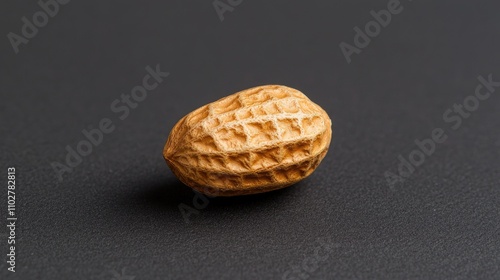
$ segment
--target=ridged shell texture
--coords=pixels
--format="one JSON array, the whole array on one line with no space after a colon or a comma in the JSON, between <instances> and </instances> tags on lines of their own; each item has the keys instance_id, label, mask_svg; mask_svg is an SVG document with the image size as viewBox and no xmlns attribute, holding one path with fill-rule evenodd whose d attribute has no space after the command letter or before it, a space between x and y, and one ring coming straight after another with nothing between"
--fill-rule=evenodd
<instances>
[{"instance_id":1,"label":"ridged shell texture","mask_svg":"<svg viewBox=\"0 0 500 280\"><path fill-rule=\"evenodd\" d=\"M185 184L203 193L218 196L228 196L259 193L281 188L291 185L310 175L319 164L326 154L331 140L331 121L326 112L299 91L288 87L276 85L267 85L244 90L204 106L188 114L175 125L164 148L163 155L175 175Z\"/></svg>"}]
</instances>

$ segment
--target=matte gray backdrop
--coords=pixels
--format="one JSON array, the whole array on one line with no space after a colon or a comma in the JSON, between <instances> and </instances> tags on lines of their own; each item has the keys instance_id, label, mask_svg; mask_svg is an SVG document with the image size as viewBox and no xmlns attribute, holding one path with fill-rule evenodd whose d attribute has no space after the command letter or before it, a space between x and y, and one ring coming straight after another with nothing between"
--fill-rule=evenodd
<instances>
[{"instance_id":1,"label":"matte gray backdrop","mask_svg":"<svg viewBox=\"0 0 500 280\"><path fill-rule=\"evenodd\" d=\"M374 17L369 12L387 9L391 1L191 1L69 1L46 19L39 13L37 33L19 43L17 55L9 40L10 31L22 37L23 17L33 23L33 15L42 9L36 1L4 0L0 5L0 97L0 162L2 225L0 236L0 279L307 279L500 279L500 87L465 117L447 123L442 115L456 104L473 101L479 75L500 81L500 25L498 1L447 1L401 0L399 13L392 14L390 22L371 38L369 43L352 54L348 63L339 46L343 42L355 47L356 26L363 30ZM172 126L183 116L202 105L243 89L264 84L284 84L301 90L328 112L334 123L333 143L328 154L313 176L288 189L260 195L234 198L201 198L177 180L163 161L162 149ZM388 171L398 176L399 155L406 159L418 147L413 141L430 138L435 128L442 128L448 138L409 175L391 186L384 175ZM103 119L115 128L60 180L51 163L65 164L68 144L74 150L85 137L81 130L98 127ZM11 166L16 167L16 273L7 271L7 170ZM158 65L161 71L169 73L133 107L111 109L111 104L125 106L120 96L143 84L143 78ZM178 207L191 210L188 224Z\"/></svg>"}]
</instances>

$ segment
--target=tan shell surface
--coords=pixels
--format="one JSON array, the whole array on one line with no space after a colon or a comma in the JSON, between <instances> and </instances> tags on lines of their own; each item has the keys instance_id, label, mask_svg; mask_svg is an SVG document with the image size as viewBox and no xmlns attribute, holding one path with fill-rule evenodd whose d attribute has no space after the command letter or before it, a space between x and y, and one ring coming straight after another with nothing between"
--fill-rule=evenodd
<instances>
[{"instance_id":1,"label":"tan shell surface","mask_svg":"<svg viewBox=\"0 0 500 280\"><path fill-rule=\"evenodd\" d=\"M264 192L285 187L295 183L310 175L319 164L326 154L331 140L331 121L326 112L299 91L285 86L267 85L244 90L199 108L182 118L173 128L163 151L163 155L174 174L185 184L203 193L218 196L229 196Z\"/></svg>"}]
</instances>

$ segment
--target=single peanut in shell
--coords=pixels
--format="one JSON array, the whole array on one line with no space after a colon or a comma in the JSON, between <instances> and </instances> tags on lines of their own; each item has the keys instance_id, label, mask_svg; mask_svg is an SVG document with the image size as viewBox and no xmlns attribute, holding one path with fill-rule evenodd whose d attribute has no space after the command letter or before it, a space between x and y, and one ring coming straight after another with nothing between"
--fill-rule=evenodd
<instances>
[{"instance_id":1,"label":"single peanut in shell","mask_svg":"<svg viewBox=\"0 0 500 280\"><path fill-rule=\"evenodd\" d=\"M202 193L214 196L233 196L260 193L283 188L298 182L311 174L327 153L331 139L331 120L325 111L296 89L278 85L264 85L241 91L204 106L188 114L177 123L172 130L163 151L163 155L168 165L176 176L185 184Z\"/></svg>"}]
</instances>

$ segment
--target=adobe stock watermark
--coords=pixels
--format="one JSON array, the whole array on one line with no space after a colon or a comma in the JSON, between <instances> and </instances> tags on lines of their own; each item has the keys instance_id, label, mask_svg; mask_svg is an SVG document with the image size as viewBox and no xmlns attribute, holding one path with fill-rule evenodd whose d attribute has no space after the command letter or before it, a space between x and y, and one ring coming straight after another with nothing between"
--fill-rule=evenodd
<instances>
[{"instance_id":1,"label":"adobe stock watermark","mask_svg":"<svg viewBox=\"0 0 500 280\"><path fill-rule=\"evenodd\" d=\"M398 161L397 174L387 170L384 174L386 181L392 190L397 183L402 183L412 175L416 169L424 163L427 157L429 157L435 152L437 144L444 143L448 137L443 128L438 127L433 129L430 137L422 140L417 139L414 141L416 148L411 151L407 157L403 157L402 154L398 155ZM456 130L460 128L464 120L470 117L472 113L478 109L481 101L485 101L491 97L491 94L495 92L496 88L500 87L500 83L493 80L492 74L488 74L487 78L478 75L478 83L473 94L469 95L459 104L455 104L444 112L442 116L444 122L450 126L452 130Z\"/></svg>"},{"instance_id":2,"label":"adobe stock watermark","mask_svg":"<svg viewBox=\"0 0 500 280\"><path fill-rule=\"evenodd\" d=\"M114 280L134 280L136 276L132 275L127 275L125 271L126 268L122 268L120 273L113 269L114 270L109 270L104 272L101 276L108 275L112 275L112 278L109 279Z\"/></svg>"},{"instance_id":3,"label":"adobe stock watermark","mask_svg":"<svg viewBox=\"0 0 500 280\"><path fill-rule=\"evenodd\" d=\"M190 219L191 215L200 215L200 211L206 208L210 202L209 198L212 198L218 196L219 190L209 187L205 187L203 192L207 194L206 195L194 190L194 195L192 199L192 206L181 203L178 206L178 208L185 222L188 224L192 221Z\"/></svg>"},{"instance_id":4,"label":"adobe stock watermark","mask_svg":"<svg viewBox=\"0 0 500 280\"><path fill-rule=\"evenodd\" d=\"M308 279L320 266L323 263L327 260L334 249L340 247L339 244L333 243L330 239L326 241L320 238L316 240L318 244L310 255L302 260L299 264L295 264L289 263L290 267L288 270L283 273L282 278L284 280L293 280Z\"/></svg>"},{"instance_id":5,"label":"adobe stock watermark","mask_svg":"<svg viewBox=\"0 0 500 280\"><path fill-rule=\"evenodd\" d=\"M340 49L346 60L349 65L352 60L351 56L355 54L359 55L370 43L372 39L378 36L383 28L387 27L390 23L393 15L400 14L404 9L399 0L389 0L387 4L387 9L383 9L377 12L373 10L369 12L374 19L366 23L363 30L357 26L353 28L355 34L353 40L354 45L347 43L343 41L339 44Z\"/></svg>"},{"instance_id":6,"label":"adobe stock watermark","mask_svg":"<svg viewBox=\"0 0 500 280\"><path fill-rule=\"evenodd\" d=\"M29 40L35 37L38 33L38 29L45 27L48 23L50 18L55 17L58 13L60 9L60 5L64 5L68 4L71 0L41 0L37 2L41 9L33 14L31 18L31 22L25 15L20 19L23 23L21 30L20 35L13 32L8 32L7 37L16 55L19 51L19 46L22 44L27 44Z\"/></svg>"},{"instance_id":7,"label":"adobe stock watermark","mask_svg":"<svg viewBox=\"0 0 500 280\"><path fill-rule=\"evenodd\" d=\"M102 143L105 135L115 131L115 125L112 119L107 117L101 119L96 128L90 126L86 129L82 129L83 139L78 142L75 147L68 145L65 147L67 152L63 163L56 161L52 162L51 165L59 180L63 182L63 174L72 172L74 168L81 164L84 158L92 153L93 149ZM145 67L147 73L142 79L142 84L136 86L131 89L130 94L123 94L118 98L111 102L110 107L111 112L115 113L117 118L122 121L129 117L131 111L139 106L139 104L145 100L150 92L158 87L170 73L161 71L158 63L154 69L149 65Z\"/></svg>"},{"instance_id":8,"label":"adobe stock watermark","mask_svg":"<svg viewBox=\"0 0 500 280\"><path fill-rule=\"evenodd\" d=\"M229 12L233 12L236 7L240 5L243 1L244 0L213 0L212 4L221 22L223 22L225 18L224 17L224 13Z\"/></svg>"}]
</instances>

